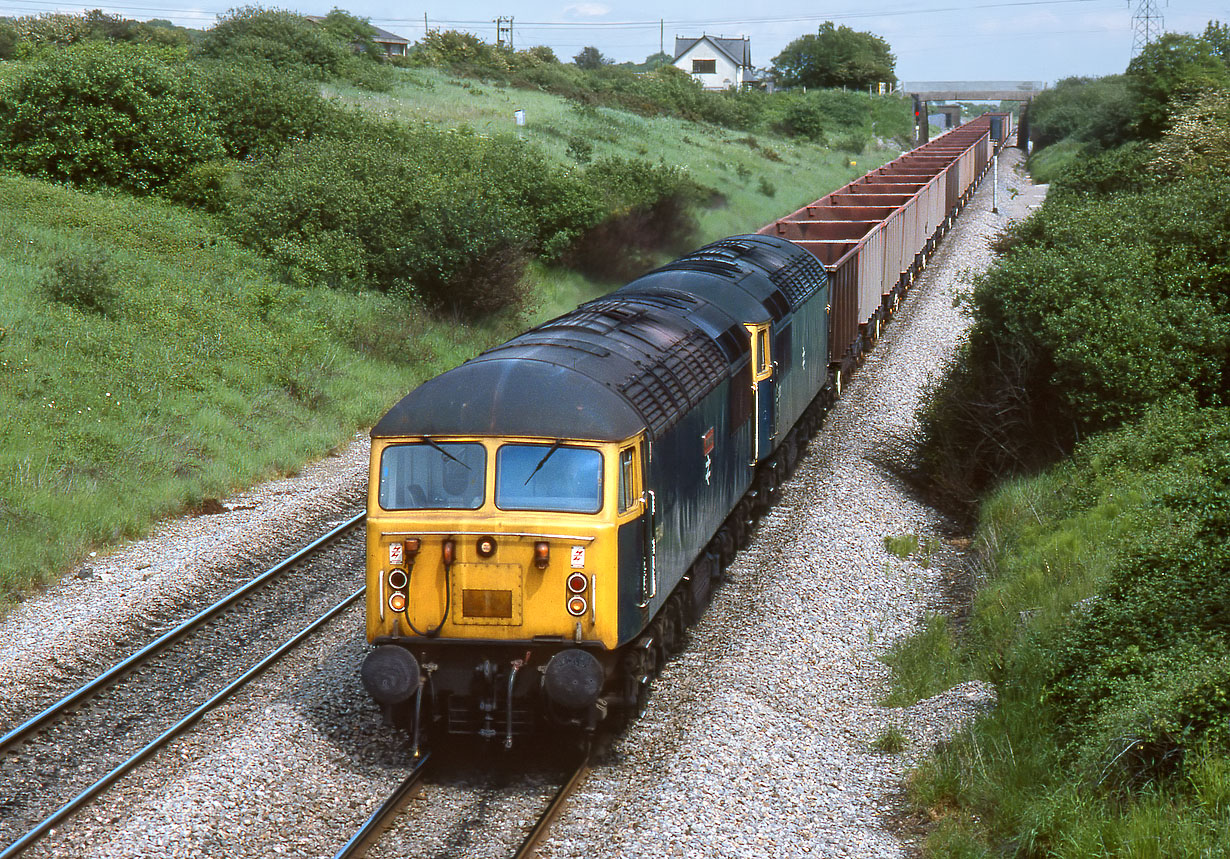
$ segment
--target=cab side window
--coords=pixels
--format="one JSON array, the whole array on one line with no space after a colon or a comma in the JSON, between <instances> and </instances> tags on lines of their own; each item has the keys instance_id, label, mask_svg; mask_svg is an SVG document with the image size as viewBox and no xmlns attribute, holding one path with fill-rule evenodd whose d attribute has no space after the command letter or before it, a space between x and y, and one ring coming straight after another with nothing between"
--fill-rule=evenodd
<instances>
[{"instance_id":1,"label":"cab side window","mask_svg":"<svg viewBox=\"0 0 1230 859\"><path fill-rule=\"evenodd\" d=\"M634 448L628 448L620 451L619 462L619 513L625 513L637 503L638 499L636 483Z\"/></svg>"},{"instance_id":2,"label":"cab side window","mask_svg":"<svg viewBox=\"0 0 1230 859\"><path fill-rule=\"evenodd\" d=\"M769 329L766 327L757 331L758 342L758 356L757 376L765 375L769 373L771 360L770 350Z\"/></svg>"}]
</instances>

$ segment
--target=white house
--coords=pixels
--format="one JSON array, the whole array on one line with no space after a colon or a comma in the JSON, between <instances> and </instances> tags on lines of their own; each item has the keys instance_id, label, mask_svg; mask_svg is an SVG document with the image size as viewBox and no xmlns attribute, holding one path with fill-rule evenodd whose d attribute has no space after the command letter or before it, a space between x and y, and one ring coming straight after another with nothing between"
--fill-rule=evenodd
<instances>
[{"instance_id":1,"label":"white house","mask_svg":"<svg viewBox=\"0 0 1230 859\"><path fill-rule=\"evenodd\" d=\"M684 38L676 36L674 65L693 76L708 90L722 90L732 87L741 88L752 80L752 67L750 51L750 40L746 37L726 38L703 35L697 38Z\"/></svg>"}]
</instances>

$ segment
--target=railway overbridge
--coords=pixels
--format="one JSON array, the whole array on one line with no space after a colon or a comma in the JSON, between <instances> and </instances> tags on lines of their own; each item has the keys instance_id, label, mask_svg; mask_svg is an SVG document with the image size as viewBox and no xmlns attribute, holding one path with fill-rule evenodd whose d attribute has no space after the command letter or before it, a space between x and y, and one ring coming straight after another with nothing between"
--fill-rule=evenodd
<instances>
[{"instance_id":1,"label":"railway overbridge","mask_svg":"<svg viewBox=\"0 0 1230 859\"><path fill-rule=\"evenodd\" d=\"M960 124L960 107L956 105L947 106L941 103L966 101L1021 102L1026 104L1045 88L1045 83L1037 81L933 81L929 82L903 82L900 90L913 97L915 104L915 144L919 145L929 139L929 130L926 118L932 110L945 114L947 127L954 127ZM1028 139L1027 119L1023 114L1017 128L1019 139ZM938 103L935 109L929 106Z\"/></svg>"}]
</instances>

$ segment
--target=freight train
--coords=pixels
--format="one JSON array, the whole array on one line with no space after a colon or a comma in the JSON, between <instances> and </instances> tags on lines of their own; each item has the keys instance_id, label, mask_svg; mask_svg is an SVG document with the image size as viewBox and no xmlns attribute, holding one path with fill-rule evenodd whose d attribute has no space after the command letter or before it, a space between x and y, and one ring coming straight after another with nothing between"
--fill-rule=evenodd
<instances>
[{"instance_id":1,"label":"freight train","mask_svg":"<svg viewBox=\"0 0 1230 859\"><path fill-rule=\"evenodd\" d=\"M712 590L853 370L963 207L1010 132L1010 115L990 114L964 124L754 233L715 242L523 334L422 384L393 407L372 429L367 526L366 636L373 646L360 669L364 687L390 720L413 731L416 751L423 733L476 735L511 745L517 736L545 730L570 730L584 736L606 721L621 722L643 712L649 682L705 606Z\"/></svg>"}]
</instances>

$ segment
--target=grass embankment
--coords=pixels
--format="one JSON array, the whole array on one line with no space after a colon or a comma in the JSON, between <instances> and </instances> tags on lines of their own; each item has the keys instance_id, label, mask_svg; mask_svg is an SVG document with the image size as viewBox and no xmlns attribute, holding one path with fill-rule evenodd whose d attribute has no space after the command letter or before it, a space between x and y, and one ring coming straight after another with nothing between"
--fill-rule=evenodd
<instances>
[{"instance_id":1,"label":"grass embankment","mask_svg":"<svg viewBox=\"0 0 1230 859\"><path fill-rule=\"evenodd\" d=\"M275 281L265 262L228 240L209 218L157 200L87 194L11 175L0 177L0 511L0 593L9 598L36 583L49 581L89 549L142 533L151 522L265 477L289 472L347 440L411 385L516 330L509 319L469 325L440 320L381 293L292 288ZM84 311L48 298L44 284L66 282L107 302L108 313ZM56 262L64 259L105 258L105 273L76 270L56 278Z\"/></svg>"},{"instance_id":2,"label":"grass embankment","mask_svg":"<svg viewBox=\"0 0 1230 859\"><path fill-rule=\"evenodd\" d=\"M1161 136L1131 134L1111 148L1076 139L1052 147L1055 181L1042 210L998 241L1002 257L974 286L970 342L922 418L928 440L924 450L932 482L974 507L977 517L971 603L954 617L935 616L887 657L898 675L892 703L907 704L974 677L995 685L998 704L925 761L910 780L917 810L937 821L924 853L944 857L1230 857L1230 346L1230 66L1220 90L1175 100ZM1174 43L1148 48L1129 70L1130 92L1143 91L1151 61L1173 61ZM1080 81L1063 90L1082 95Z\"/></svg>"},{"instance_id":3,"label":"grass embankment","mask_svg":"<svg viewBox=\"0 0 1230 859\"><path fill-rule=\"evenodd\" d=\"M0 563L0 610L31 588L51 582L90 551L144 533L153 522L267 477L294 471L366 427L410 387L532 323L620 285L533 259L522 277L526 304L480 321L432 311L407 296L334 281L332 288L285 280L290 266L236 242L226 211L212 215L152 197L134 197L118 191L86 192L0 173ZM709 192L694 203L700 241L755 229L868 169L867 158L831 152L814 143L771 135L752 136L671 118L647 118L604 108L579 108L559 97L502 90L428 71L396 71L391 95L347 89L345 99L399 123L468 128L478 133L474 159L493 148L480 137L499 120L511 124L509 105L525 106L530 117L521 151L558 165L561 176L595 166L603 156L622 156L680 167ZM297 246L270 240L296 265L315 247L309 233ZM226 167L219 188L234 189L236 171L264 169ZM897 154L889 150L867 157L881 162ZM364 210L375 229L380 215Z\"/></svg>"},{"instance_id":4,"label":"grass embankment","mask_svg":"<svg viewBox=\"0 0 1230 859\"><path fill-rule=\"evenodd\" d=\"M1230 855L1230 618L1230 541L1226 540L1230 474L1230 411L1169 404L1156 408L1141 422L1085 442L1071 461L1036 477L1013 480L996 490L983 505L975 546L979 591L960 626L939 615L889 656L901 679L894 703L910 703L973 676L995 683L998 705L923 764L911 780L912 801L939 822L928 840L928 856L1197 857Z\"/></svg>"},{"instance_id":5,"label":"grass embankment","mask_svg":"<svg viewBox=\"0 0 1230 859\"><path fill-rule=\"evenodd\" d=\"M390 93L375 93L350 86L330 85L325 93L377 116L409 124L430 123L450 127L469 127L482 134L516 134L560 167L575 170L602 158L621 157L686 168L688 177L706 191L708 204L697 210L699 243L754 230L900 154L900 150L842 151L805 138L753 133L666 116L644 116L625 111L584 104L539 91L519 89L448 75L432 68L402 71ZM867 113L899 113L904 109L898 100L865 98ZM524 109L527 123L519 129L514 125L514 110Z\"/></svg>"}]
</instances>

